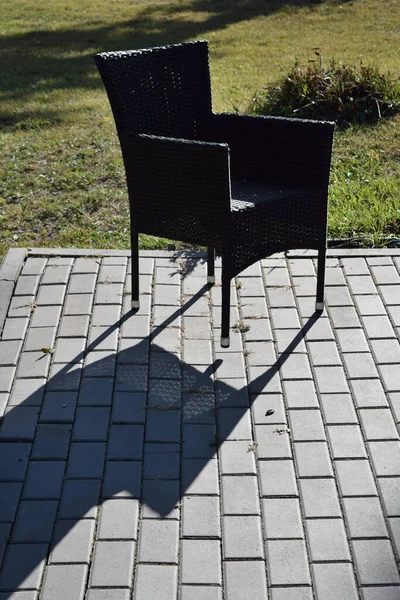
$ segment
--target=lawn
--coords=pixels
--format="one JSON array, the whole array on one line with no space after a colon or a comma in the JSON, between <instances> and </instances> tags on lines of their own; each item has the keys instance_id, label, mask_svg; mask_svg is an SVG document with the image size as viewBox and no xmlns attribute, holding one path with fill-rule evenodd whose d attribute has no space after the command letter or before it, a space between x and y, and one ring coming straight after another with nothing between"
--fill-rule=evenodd
<instances>
[{"instance_id":1,"label":"lawn","mask_svg":"<svg viewBox=\"0 0 400 600\"><path fill-rule=\"evenodd\" d=\"M372 64L399 77L400 0L353 0L349 1L263 0L84 0L21 0L2 3L0 10L0 117L2 130L0 160L0 255L10 246L129 248L129 215L121 156L109 105L92 57L97 51L146 47L199 39L209 39L214 111L246 111L255 92L289 71L296 56L303 65L310 58L315 58L313 48L319 46L323 61L336 60L356 64ZM357 238L367 245L382 245L394 236L400 236L400 115L389 119L382 119L374 126L355 126L336 132L330 195L329 236L333 238ZM163 241L142 235L142 247L162 247Z\"/></svg>"}]
</instances>

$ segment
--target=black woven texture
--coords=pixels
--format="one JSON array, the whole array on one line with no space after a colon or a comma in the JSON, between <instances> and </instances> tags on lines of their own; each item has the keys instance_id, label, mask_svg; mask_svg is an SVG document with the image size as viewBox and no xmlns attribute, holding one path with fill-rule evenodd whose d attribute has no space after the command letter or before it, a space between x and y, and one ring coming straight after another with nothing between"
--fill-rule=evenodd
<instances>
[{"instance_id":1,"label":"black woven texture","mask_svg":"<svg viewBox=\"0 0 400 600\"><path fill-rule=\"evenodd\" d=\"M200 41L145 50L99 53L95 58L112 107L124 159L131 211L131 227L134 234L145 233L215 248L222 254L225 281L261 258L282 250L307 248L324 250L326 242L328 187L334 123L272 117L257 117L245 115L215 114L212 110L207 41Z\"/></svg>"}]
</instances>

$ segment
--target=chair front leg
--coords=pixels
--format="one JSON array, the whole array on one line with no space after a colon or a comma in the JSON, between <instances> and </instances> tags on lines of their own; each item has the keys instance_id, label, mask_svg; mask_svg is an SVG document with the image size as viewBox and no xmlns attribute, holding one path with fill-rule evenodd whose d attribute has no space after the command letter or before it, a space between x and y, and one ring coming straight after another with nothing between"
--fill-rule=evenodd
<instances>
[{"instance_id":1,"label":"chair front leg","mask_svg":"<svg viewBox=\"0 0 400 600\"><path fill-rule=\"evenodd\" d=\"M133 310L137 310L140 306L139 297L139 238L138 234L135 230L131 229L131 286L132 290L131 294L131 306Z\"/></svg>"},{"instance_id":2,"label":"chair front leg","mask_svg":"<svg viewBox=\"0 0 400 600\"><path fill-rule=\"evenodd\" d=\"M222 274L222 310L221 333L221 347L226 348L230 347L230 284L230 280L229 276L225 275L224 268Z\"/></svg>"},{"instance_id":3,"label":"chair front leg","mask_svg":"<svg viewBox=\"0 0 400 600\"><path fill-rule=\"evenodd\" d=\"M315 310L321 313L324 309L324 295L325 273L326 249L324 248L319 250L318 254L317 269L317 286L316 301Z\"/></svg>"},{"instance_id":4,"label":"chair front leg","mask_svg":"<svg viewBox=\"0 0 400 600\"><path fill-rule=\"evenodd\" d=\"M207 283L211 285L215 284L215 249L208 246L207 251Z\"/></svg>"}]
</instances>

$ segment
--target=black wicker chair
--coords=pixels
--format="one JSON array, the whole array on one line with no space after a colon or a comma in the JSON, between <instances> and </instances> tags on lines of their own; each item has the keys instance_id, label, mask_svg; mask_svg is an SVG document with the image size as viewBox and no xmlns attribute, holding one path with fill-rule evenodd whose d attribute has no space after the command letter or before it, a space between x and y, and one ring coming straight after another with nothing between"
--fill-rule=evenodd
<instances>
[{"instance_id":1,"label":"black wicker chair","mask_svg":"<svg viewBox=\"0 0 400 600\"><path fill-rule=\"evenodd\" d=\"M244 269L264 257L284 250L306 248L318 250L318 267L316 310L323 310L328 187L334 123L272 117L260 117L232 114L215 114L212 110L207 41L197 41L150 49L99 53L95 58L112 107L124 159L131 213L132 275L132 308L139 308L138 233L144 233L206 246L208 250L208 283L215 283L214 258L216 249L222 256L222 317L221 346L229 347L230 280Z\"/></svg>"}]
</instances>

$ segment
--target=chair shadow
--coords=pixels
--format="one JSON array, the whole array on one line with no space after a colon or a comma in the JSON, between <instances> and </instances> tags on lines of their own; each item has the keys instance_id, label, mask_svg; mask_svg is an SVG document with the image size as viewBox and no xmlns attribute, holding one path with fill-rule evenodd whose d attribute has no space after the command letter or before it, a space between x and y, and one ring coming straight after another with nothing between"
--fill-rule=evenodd
<instances>
[{"instance_id":1,"label":"chair shadow","mask_svg":"<svg viewBox=\"0 0 400 600\"><path fill-rule=\"evenodd\" d=\"M48 381L46 386L32 394L19 407L11 407L0 427L0 482L7 482L7 493L0 505L14 506L1 519L15 520L0 574L0 596L5 600L17 590L29 588L36 569L79 520L93 517L97 507L110 498L137 498L142 504L143 516L172 517L182 499L202 472L215 458L219 448L261 393L268 394L268 385L314 324L320 313L312 315L272 366L247 385L237 390L235 380L217 378L224 359L202 367L191 366L156 342L157 337L171 325L180 313L184 314L209 289L205 286L150 334L152 338L132 339L132 345L113 356L96 359L95 355L103 342L135 314L131 311L107 329L92 343L88 345L84 354L76 356ZM24 411L41 413L32 450L32 436L7 436L7 431L26 431ZM221 424L219 408L236 406ZM113 398L106 390L106 381L115 376ZM78 459L84 472L77 476L71 469ZM151 379L149 401L146 405L149 370ZM214 379L216 375L218 388L214 396ZM17 503L23 488L22 498L16 515ZM146 448L144 467L142 462L144 443ZM102 398L100 405L92 394ZM82 401L84 392L89 400Z\"/></svg>"}]
</instances>

